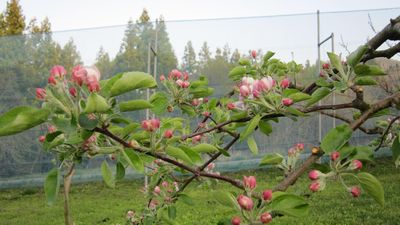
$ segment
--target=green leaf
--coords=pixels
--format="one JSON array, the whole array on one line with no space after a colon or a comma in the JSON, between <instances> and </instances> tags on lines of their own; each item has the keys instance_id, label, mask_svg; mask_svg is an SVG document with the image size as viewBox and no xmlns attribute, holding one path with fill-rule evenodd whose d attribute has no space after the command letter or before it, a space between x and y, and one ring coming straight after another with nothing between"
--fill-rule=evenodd
<instances>
[{"instance_id":1,"label":"green leaf","mask_svg":"<svg viewBox=\"0 0 400 225\"><path fill-rule=\"evenodd\" d=\"M339 72L343 77L345 74L341 61L340 57L337 55L331 52L329 52L327 53L331 63Z\"/></svg>"},{"instance_id":2,"label":"green leaf","mask_svg":"<svg viewBox=\"0 0 400 225\"><path fill-rule=\"evenodd\" d=\"M251 63L249 59L245 58L240 58L238 63L240 64L238 65L245 66L251 66Z\"/></svg>"},{"instance_id":3,"label":"green leaf","mask_svg":"<svg viewBox=\"0 0 400 225\"><path fill-rule=\"evenodd\" d=\"M190 206L193 206L194 205L194 201L193 200L189 195L182 193L180 194L179 195L179 199L183 201L182 202Z\"/></svg>"},{"instance_id":4,"label":"green leaf","mask_svg":"<svg viewBox=\"0 0 400 225\"><path fill-rule=\"evenodd\" d=\"M176 218L176 207L174 205L170 205L169 207L168 205L168 217L173 220Z\"/></svg>"},{"instance_id":5,"label":"green leaf","mask_svg":"<svg viewBox=\"0 0 400 225\"><path fill-rule=\"evenodd\" d=\"M181 104L180 106L179 104L179 106L183 112L189 115L190 116L195 116L196 114L195 109L194 111L193 107L186 105Z\"/></svg>"},{"instance_id":6,"label":"green leaf","mask_svg":"<svg viewBox=\"0 0 400 225\"><path fill-rule=\"evenodd\" d=\"M364 160L372 161L374 156L372 147L366 146L356 146L353 153L350 157L351 159L355 159Z\"/></svg>"},{"instance_id":7,"label":"green leaf","mask_svg":"<svg viewBox=\"0 0 400 225\"><path fill-rule=\"evenodd\" d=\"M153 105L152 112L156 114L156 115L160 115L166 112L167 111L168 103L169 103L167 94L164 92L157 92L150 96L150 103Z\"/></svg>"},{"instance_id":8,"label":"green leaf","mask_svg":"<svg viewBox=\"0 0 400 225\"><path fill-rule=\"evenodd\" d=\"M105 96L109 97L110 95L111 88L117 80L118 80L122 77L123 73L118 73L120 74L117 74L113 76L104 83L104 85L101 85L101 92L103 96Z\"/></svg>"},{"instance_id":9,"label":"green leaf","mask_svg":"<svg viewBox=\"0 0 400 225\"><path fill-rule=\"evenodd\" d=\"M275 53L270 51L269 51L264 55L263 59L264 63L267 63L270 58L272 58Z\"/></svg>"},{"instance_id":10,"label":"green leaf","mask_svg":"<svg viewBox=\"0 0 400 225\"><path fill-rule=\"evenodd\" d=\"M274 153L270 154L266 154L261 160L259 166L270 165L276 165L281 163L284 158L281 154L277 153Z\"/></svg>"},{"instance_id":11,"label":"green leaf","mask_svg":"<svg viewBox=\"0 0 400 225\"><path fill-rule=\"evenodd\" d=\"M334 151L336 151L342 148L348 141L351 137L352 133L352 129L346 124L342 124L330 130L323 139L321 143L321 147L323 151L327 154L329 154Z\"/></svg>"},{"instance_id":12,"label":"green leaf","mask_svg":"<svg viewBox=\"0 0 400 225\"><path fill-rule=\"evenodd\" d=\"M202 159L199 153L188 147L184 146L180 146L180 147L189 157L194 164L198 164L202 163L203 160Z\"/></svg>"},{"instance_id":13,"label":"green leaf","mask_svg":"<svg viewBox=\"0 0 400 225\"><path fill-rule=\"evenodd\" d=\"M171 146L167 146L166 149L166 154L189 164L193 164L192 160L191 159L182 149L175 147Z\"/></svg>"},{"instance_id":14,"label":"green leaf","mask_svg":"<svg viewBox=\"0 0 400 225\"><path fill-rule=\"evenodd\" d=\"M284 97L288 97L293 94L297 93L300 91L297 89L293 89L287 88L283 90L282 96Z\"/></svg>"},{"instance_id":15,"label":"green leaf","mask_svg":"<svg viewBox=\"0 0 400 225\"><path fill-rule=\"evenodd\" d=\"M287 112L293 115L300 116L305 116L306 114L297 109L293 107L287 107L286 110Z\"/></svg>"},{"instance_id":16,"label":"green leaf","mask_svg":"<svg viewBox=\"0 0 400 225\"><path fill-rule=\"evenodd\" d=\"M400 140L398 135L394 140L391 148L392 152L392 154L394 161L398 160L400 157Z\"/></svg>"},{"instance_id":17,"label":"green leaf","mask_svg":"<svg viewBox=\"0 0 400 225\"><path fill-rule=\"evenodd\" d=\"M319 101L326 96L330 94L331 90L329 88L325 87L320 87L312 94L310 99L307 102L306 107L307 107Z\"/></svg>"},{"instance_id":18,"label":"green leaf","mask_svg":"<svg viewBox=\"0 0 400 225\"><path fill-rule=\"evenodd\" d=\"M354 68L360 61L365 53L369 50L368 45L361 45L347 57L347 64Z\"/></svg>"},{"instance_id":19,"label":"green leaf","mask_svg":"<svg viewBox=\"0 0 400 225\"><path fill-rule=\"evenodd\" d=\"M88 114L83 113L79 115L78 121L80 126L88 130L92 130L97 126L98 122L99 122L97 117L92 119L91 120L88 116Z\"/></svg>"},{"instance_id":20,"label":"green leaf","mask_svg":"<svg viewBox=\"0 0 400 225\"><path fill-rule=\"evenodd\" d=\"M112 173L111 169L110 169L108 164L107 164L106 160L104 160L101 166L101 174L102 172L103 179L107 186L109 186L111 188L115 188L115 180Z\"/></svg>"},{"instance_id":21,"label":"green leaf","mask_svg":"<svg viewBox=\"0 0 400 225\"><path fill-rule=\"evenodd\" d=\"M15 134L29 129L43 123L48 119L49 111L45 109L38 109L33 107L27 106L20 106L14 108L0 116L0 136L5 136Z\"/></svg>"},{"instance_id":22,"label":"green leaf","mask_svg":"<svg viewBox=\"0 0 400 225\"><path fill-rule=\"evenodd\" d=\"M246 68L242 66L237 66L235 67L230 71L228 75L230 79L235 80L240 80L246 73Z\"/></svg>"},{"instance_id":23,"label":"green leaf","mask_svg":"<svg viewBox=\"0 0 400 225\"><path fill-rule=\"evenodd\" d=\"M277 213L289 216L298 217L303 217L307 216L309 211L309 207L308 203L306 203L302 197L296 195L284 193L282 192L274 192L272 201L270 206L273 212L277 212Z\"/></svg>"},{"instance_id":24,"label":"green leaf","mask_svg":"<svg viewBox=\"0 0 400 225\"><path fill-rule=\"evenodd\" d=\"M259 125L260 131L266 135L268 135L272 133L272 126L268 121L262 120L259 123Z\"/></svg>"},{"instance_id":25,"label":"green leaf","mask_svg":"<svg viewBox=\"0 0 400 225\"><path fill-rule=\"evenodd\" d=\"M126 149L122 151L123 156L124 156L128 163L131 167L132 168L138 171L138 172L143 173L144 171L144 166L143 162L137 153L132 149Z\"/></svg>"},{"instance_id":26,"label":"green leaf","mask_svg":"<svg viewBox=\"0 0 400 225\"><path fill-rule=\"evenodd\" d=\"M354 68L354 72L359 76L377 76L386 75L386 74L380 67L375 65L359 64Z\"/></svg>"},{"instance_id":27,"label":"green leaf","mask_svg":"<svg viewBox=\"0 0 400 225\"><path fill-rule=\"evenodd\" d=\"M149 74L143 72L139 72L135 71L136 72L128 72L123 74L121 78L115 81L110 90L110 95L111 97L120 95L127 92L140 88L152 88L157 86L157 84L153 77Z\"/></svg>"},{"instance_id":28,"label":"green leaf","mask_svg":"<svg viewBox=\"0 0 400 225\"><path fill-rule=\"evenodd\" d=\"M209 96L213 94L214 90L215 89L208 87L203 86L195 88L194 88L189 90L189 93L193 95L193 98L200 98Z\"/></svg>"},{"instance_id":29,"label":"green leaf","mask_svg":"<svg viewBox=\"0 0 400 225\"><path fill-rule=\"evenodd\" d=\"M88 98L86 104L86 106L84 112L88 114L91 113L104 113L108 111L111 107L108 104L107 100L103 97L100 95L96 93L91 93Z\"/></svg>"},{"instance_id":30,"label":"green leaf","mask_svg":"<svg viewBox=\"0 0 400 225\"><path fill-rule=\"evenodd\" d=\"M242 133L241 132L240 139L241 141L247 138L254 130L258 125L261 118L261 115L257 114L251 119L246 127Z\"/></svg>"},{"instance_id":31,"label":"green leaf","mask_svg":"<svg viewBox=\"0 0 400 225\"><path fill-rule=\"evenodd\" d=\"M125 174L125 168L121 162L117 162L116 167L116 180L122 180L124 178Z\"/></svg>"},{"instance_id":32,"label":"green leaf","mask_svg":"<svg viewBox=\"0 0 400 225\"><path fill-rule=\"evenodd\" d=\"M123 102L120 103L119 106L121 112L133 111L138 110L150 108L154 107L151 103L145 100L139 99L138 100L134 100Z\"/></svg>"},{"instance_id":33,"label":"green leaf","mask_svg":"<svg viewBox=\"0 0 400 225\"><path fill-rule=\"evenodd\" d=\"M259 154L258 153L258 149L257 144L253 136L249 136L247 139L247 143L251 152L255 155Z\"/></svg>"},{"instance_id":34,"label":"green leaf","mask_svg":"<svg viewBox=\"0 0 400 225\"><path fill-rule=\"evenodd\" d=\"M218 149L214 146L210 144L206 143L202 143L192 147L192 151L193 150L199 153L211 153L218 152Z\"/></svg>"},{"instance_id":35,"label":"green leaf","mask_svg":"<svg viewBox=\"0 0 400 225\"><path fill-rule=\"evenodd\" d=\"M358 85L376 85L377 83L378 82L374 79L370 77L359 77L355 79L355 84Z\"/></svg>"},{"instance_id":36,"label":"green leaf","mask_svg":"<svg viewBox=\"0 0 400 225\"><path fill-rule=\"evenodd\" d=\"M358 179L363 190L369 195L374 198L376 202L377 202L382 206L383 206L385 202L384 195L384 191L382 186L380 182L374 176L370 174L365 172L362 172L357 174Z\"/></svg>"},{"instance_id":37,"label":"green leaf","mask_svg":"<svg viewBox=\"0 0 400 225\"><path fill-rule=\"evenodd\" d=\"M325 78L319 77L315 82L318 86L323 87L331 87L332 85L332 83L328 82Z\"/></svg>"},{"instance_id":38,"label":"green leaf","mask_svg":"<svg viewBox=\"0 0 400 225\"><path fill-rule=\"evenodd\" d=\"M47 175L44 185L44 189L47 201L48 204L51 205L56 201L59 190L60 182L59 170L57 168L53 168Z\"/></svg>"},{"instance_id":39,"label":"green leaf","mask_svg":"<svg viewBox=\"0 0 400 225\"><path fill-rule=\"evenodd\" d=\"M305 93L301 92L299 92L289 95L289 99L290 97L293 101L294 102L299 102L310 99L311 97L311 96Z\"/></svg>"},{"instance_id":40,"label":"green leaf","mask_svg":"<svg viewBox=\"0 0 400 225\"><path fill-rule=\"evenodd\" d=\"M232 208L237 207L237 203L235 197L230 193L226 191L213 191L212 194L214 199L222 205L227 207Z\"/></svg>"}]
</instances>

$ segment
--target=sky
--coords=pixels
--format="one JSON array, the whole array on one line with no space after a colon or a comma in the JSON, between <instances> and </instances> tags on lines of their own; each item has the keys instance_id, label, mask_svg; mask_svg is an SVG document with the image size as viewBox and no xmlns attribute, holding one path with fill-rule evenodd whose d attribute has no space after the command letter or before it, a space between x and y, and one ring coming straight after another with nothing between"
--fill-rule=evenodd
<instances>
[{"instance_id":1,"label":"sky","mask_svg":"<svg viewBox=\"0 0 400 225\"><path fill-rule=\"evenodd\" d=\"M144 7L149 11L152 20L162 14L167 22L167 28L175 53L181 59L185 43L191 39L197 51L203 42L207 41L214 52L216 47L222 47L227 44L231 49L238 48L241 52L246 52L251 49L271 50L279 52L279 56L286 60L290 60L292 56L302 64L306 59L316 59L316 44L317 38L316 15L287 16L288 14L315 13L318 8L321 12L321 38L323 39L334 32L336 38L335 43L336 51L345 52L340 46L341 38L350 50L364 43L367 38L374 34L368 23L369 17L378 30L388 23L389 19L400 14L400 2L396 0L319 0L282 0L278 1L266 0L203 0L199 1L189 0L115 0L111 1L101 0L19 0L28 21L33 16L39 20L48 17L52 25L55 39L61 43L65 43L72 38L76 44L84 62L89 65L94 62L96 55L101 45L112 57L118 52L127 21L131 18L135 20L139 17ZM394 10L334 14L325 12L388 8L398 7ZM0 0L0 9L4 9L6 5L6 0ZM328 51L331 45L325 45L322 50ZM232 19L237 17L248 17L244 19ZM270 17L273 15L286 15L286 16ZM230 18L228 19L214 20L218 18ZM214 19L212 20L197 20L198 19Z\"/></svg>"}]
</instances>

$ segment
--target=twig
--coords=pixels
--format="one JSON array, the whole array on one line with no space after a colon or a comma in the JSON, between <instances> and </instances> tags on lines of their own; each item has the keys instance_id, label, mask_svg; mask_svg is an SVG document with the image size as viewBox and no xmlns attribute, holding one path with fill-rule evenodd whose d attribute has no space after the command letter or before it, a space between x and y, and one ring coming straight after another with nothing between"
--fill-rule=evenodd
<instances>
[{"instance_id":1,"label":"twig","mask_svg":"<svg viewBox=\"0 0 400 225\"><path fill-rule=\"evenodd\" d=\"M383 143L385 138L391 127L394 123L396 120L400 119L400 116L398 116L393 119L391 121L388 126L384 132L382 136L379 144L374 150L375 152L379 150L381 147Z\"/></svg>"}]
</instances>

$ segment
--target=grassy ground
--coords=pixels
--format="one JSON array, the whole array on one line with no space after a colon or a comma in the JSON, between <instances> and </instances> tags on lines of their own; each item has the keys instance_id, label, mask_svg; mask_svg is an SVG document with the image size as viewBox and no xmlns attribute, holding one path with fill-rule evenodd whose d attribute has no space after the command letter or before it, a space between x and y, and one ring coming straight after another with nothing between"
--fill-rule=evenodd
<instances>
[{"instance_id":1,"label":"grassy ground","mask_svg":"<svg viewBox=\"0 0 400 225\"><path fill-rule=\"evenodd\" d=\"M377 177L384 184L386 204L383 208L377 204L369 197L365 195L357 199L350 197L338 183L328 183L327 189L321 193L313 194L306 200L311 204L310 216L303 218L282 217L274 220L273 224L289 225L293 224L316 225L331 225L335 224L346 225L356 224L371 225L386 224L391 225L400 224L400 169L396 169L390 160L378 160L378 167L370 167L366 169ZM73 207L73 215L76 225L109 224L124 223L125 212L129 209L138 209L142 207L143 199L140 192L141 182L137 181L126 181L118 184L116 191L109 189L102 183L93 183L73 186L71 195ZM63 224L63 207L61 197L55 206L50 207L45 204L45 198L42 189L16 189L0 191L0 225L54 225ZM189 209L184 204L177 202L178 211L177 224L183 225L206 224L215 224L222 218L231 217L235 212L220 205L211 199L210 191L194 184L187 193L196 200L195 206ZM245 174L257 176L259 188L272 187L278 180L273 178L280 174L278 170L268 169L270 170L246 171L230 175L240 178ZM289 191L301 194L309 194L307 187L309 182L304 175L295 186L291 187ZM238 191L225 184L220 183L216 188L231 191Z\"/></svg>"}]
</instances>

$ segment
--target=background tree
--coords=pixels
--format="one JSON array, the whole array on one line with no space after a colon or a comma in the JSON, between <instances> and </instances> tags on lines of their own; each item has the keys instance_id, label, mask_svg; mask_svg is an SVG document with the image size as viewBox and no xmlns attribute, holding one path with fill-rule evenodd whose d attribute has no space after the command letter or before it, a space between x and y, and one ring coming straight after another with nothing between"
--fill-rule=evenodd
<instances>
[{"instance_id":1,"label":"background tree","mask_svg":"<svg viewBox=\"0 0 400 225\"><path fill-rule=\"evenodd\" d=\"M191 41L188 41L184 49L184 54L182 58L182 69L186 71L190 74L197 74L197 65L196 54Z\"/></svg>"}]
</instances>

